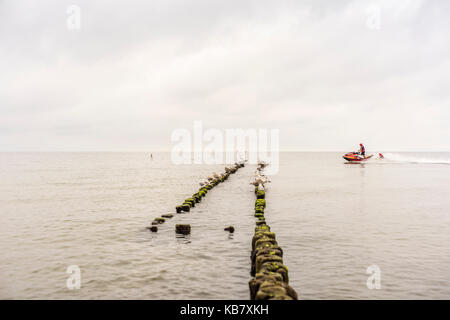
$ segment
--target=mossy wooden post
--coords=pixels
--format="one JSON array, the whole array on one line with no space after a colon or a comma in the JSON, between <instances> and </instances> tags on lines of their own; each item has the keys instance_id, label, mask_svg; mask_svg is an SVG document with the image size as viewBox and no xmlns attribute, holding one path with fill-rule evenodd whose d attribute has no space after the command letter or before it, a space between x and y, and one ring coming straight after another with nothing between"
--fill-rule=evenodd
<instances>
[{"instance_id":1,"label":"mossy wooden post","mask_svg":"<svg viewBox=\"0 0 450 320\"><path fill-rule=\"evenodd\" d=\"M158 224L161 224L165 222L165 218L161 217L157 217L159 218L155 218L154 221L155 222Z\"/></svg>"},{"instance_id":2,"label":"mossy wooden post","mask_svg":"<svg viewBox=\"0 0 450 320\"><path fill-rule=\"evenodd\" d=\"M265 199L265 191L263 190L258 190L258 188L256 192L257 198L258 199Z\"/></svg>"}]
</instances>

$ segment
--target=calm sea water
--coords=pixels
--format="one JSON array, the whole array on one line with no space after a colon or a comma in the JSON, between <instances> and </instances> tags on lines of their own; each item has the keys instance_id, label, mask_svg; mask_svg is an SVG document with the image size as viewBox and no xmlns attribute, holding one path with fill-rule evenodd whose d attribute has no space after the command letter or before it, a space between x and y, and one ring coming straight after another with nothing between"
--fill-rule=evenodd
<instances>
[{"instance_id":1,"label":"calm sea water","mask_svg":"<svg viewBox=\"0 0 450 320\"><path fill-rule=\"evenodd\" d=\"M214 189L189 214L179 214L161 226L158 234L150 233L146 228L154 218L166 213L173 213L174 207L198 189L198 182L214 171L221 172L221 165L172 165L169 153L156 153L153 162L146 153L0 153L0 299L248 299L251 240L256 222L253 216L254 196L250 184L255 166L248 165ZM284 262L289 267L290 283L303 299L411 299L422 298L450 299L450 199L449 195L450 167L450 154L390 153L384 161L374 159L364 164L346 164L339 153L281 153L279 173L271 178L267 195L266 217L284 251ZM77 264L81 270L81 289L68 290L66 268ZM381 271L381 290L367 289L367 267L377 265ZM186 237L176 237L173 226L177 223L190 223L193 233ZM235 226L236 232L231 236L222 229L229 225Z\"/></svg>"}]
</instances>

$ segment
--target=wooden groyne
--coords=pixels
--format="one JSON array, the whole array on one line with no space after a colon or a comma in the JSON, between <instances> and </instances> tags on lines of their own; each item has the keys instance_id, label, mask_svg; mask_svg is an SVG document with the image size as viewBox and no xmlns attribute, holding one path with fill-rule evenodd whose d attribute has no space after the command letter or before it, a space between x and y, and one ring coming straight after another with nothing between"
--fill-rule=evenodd
<instances>
[{"instance_id":1,"label":"wooden groyne","mask_svg":"<svg viewBox=\"0 0 450 320\"><path fill-rule=\"evenodd\" d=\"M236 163L232 166L224 168L225 172L220 174L213 172L211 176L208 176L206 180L200 183L200 189L190 197L185 199L183 203L175 207L175 213L179 214L186 213L190 212L207 194L210 191L216 186L221 183L227 180L229 176L237 172L237 170L245 166L244 162L239 162L241 163ZM151 226L147 227L150 231L155 232L159 231L157 225L165 223L167 219L173 218L174 214L170 213L168 214L164 214L156 218L151 222ZM175 232L179 234L188 234L192 231L189 224L183 225L177 224L175 228ZM234 232L234 228L228 230L226 231Z\"/></svg>"},{"instance_id":2,"label":"wooden groyne","mask_svg":"<svg viewBox=\"0 0 450 320\"><path fill-rule=\"evenodd\" d=\"M263 172L266 164L259 163L257 169L254 182L252 183L255 187L254 191L256 196L254 214L256 221L255 231L252 239L251 262L251 269L250 273L253 278L249 281L250 297L251 300L298 300L298 296L296 292L289 284L288 268L283 263L283 250L277 243L275 234L267 223L265 218L266 198L266 191L265 184L269 182ZM210 176L204 182L200 182L200 189L190 197L185 199L183 203L175 207L175 213L180 214L191 212L212 189L219 184L225 181L240 168L244 167L244 163L237 163L231 167L226 167L224 173L220 174L214 173ZM154 219L148 229L154 232L158 231L158 225L165 223L166 219L175 218L176 214L168 213ZM191 233L191 228L190 224L176 224L175 231L178 234L187 235ZM233 233L236 229L232 226L228 226L223 230Z\"/></svg>"},{"instance_id":3,"label":"wooden groyne","mask_svg":"<svg viewBox=\"0 0 450 320\"><path fill-rule=\"evenodd\" d=\"M254 182L256 199L255 204L255 211L256 223L255 232L252 241L251 264L251 275L253 278L249 281L250 297L251 300L298 300L298 296L295 290L289 284L288 269L283 263L283 251L277 242L275 233L271 231L270 227L266 222L264 212L266 205L266 192L265 183L269 182L267 178L263 173L266 163L259 163L257 169Z\"/></svg>"}]
</instances>

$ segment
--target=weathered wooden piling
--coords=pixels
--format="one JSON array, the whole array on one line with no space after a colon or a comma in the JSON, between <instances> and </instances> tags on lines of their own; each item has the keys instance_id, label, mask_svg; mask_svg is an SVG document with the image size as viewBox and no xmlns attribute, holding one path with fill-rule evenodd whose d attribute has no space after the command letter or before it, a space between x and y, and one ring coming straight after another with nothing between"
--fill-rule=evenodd
<instances>
[{"instance_id":1,"label":"weathered wooden piling","mask_svg":"<svg viewBox=\"0 0 450 320\"><path fill-rule=\"evenodd\" d=\"M233 226L229 226L229 227L224 228L224 231L229 231L230 233L234 233L235 229Z\"/></svg>"},{"instance_id":2,"label":"weathered wooden piling","mask_svg":"<svg viewBox=\"0 0 450 320\"><path fill-rule=\"evenodd\" d=\"M257 188L256 193L257 199L265 199L265 191L263 190L258 190Z\"/></svg>"},{"instance_id":3,"label":"weathered wooden piling","mask_svg":"<svg viewBox=\"0 0 450 320\"><path fill-rule=\"evenodd\" d=\"M283 252L276 240L276 234L272 232L269 225L267 225L264 215L264 210L266 206L266 192L263 184L257 181L269 181L263 176L262 172L265 165L259 165L257 170L259 175L255 180L255 193L256 197L255 206L255 217L257 218L254 236L252 240L251 263L251 275L254 278L249 281L250 297L251 300L298 300L297 292L289 285L288 269L283 263Z\"/></svg>"},{"instance_id":4,"label":"weathered wooden piling","mask_svg":"<svg viewBox=\"0 0 450 320\"><path fill-rule=\"evenodd\" d=\"M191 226L188 224L176 224L175 230L177 234L180 234L187 235L191 233Z\"/></svg>"},{"instance_id":5,"label":"weathered wooden piling","mask_svg":"<svg viewBox=\"0 0 450 320\"><path fill-rule=\"evenodd\" d=\"M152 223L152 225L158 224L162 224L166 221L165 218L159 217L158 217L154 219Z\"/></svg>"}]
</instances>

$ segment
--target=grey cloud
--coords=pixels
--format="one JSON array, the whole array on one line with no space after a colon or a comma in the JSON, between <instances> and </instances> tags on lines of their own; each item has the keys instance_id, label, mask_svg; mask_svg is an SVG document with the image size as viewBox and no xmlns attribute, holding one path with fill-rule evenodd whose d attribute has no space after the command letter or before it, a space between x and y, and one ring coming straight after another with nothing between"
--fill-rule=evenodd
<instances>
[{"instance_id":1,"label":"grey cloud","mask_svg":"<svg viewBox=\"0 0 450 320\"><path fill-rule=\"evenodd\" d=\"M450 117L448 84L450 71L448 34L450 30L448 15L450 4L446 1L248 1L82 1L71 2L49 1L0 1L0 131L0 150L91 150L170 149L170 131L180 127L191 128L194 120L203 120L206 126L219 128L252 127L281 128L281 148L292 150L335 150L351 148L361 140L374 148L396 150L450 149L448 128ZM81 9L81 31L69 31L66 27L66 7L76 3ZM381 29L375 31L367 27L368 8L375 5L381 8Z\"/></svg>"}]
</instances>

